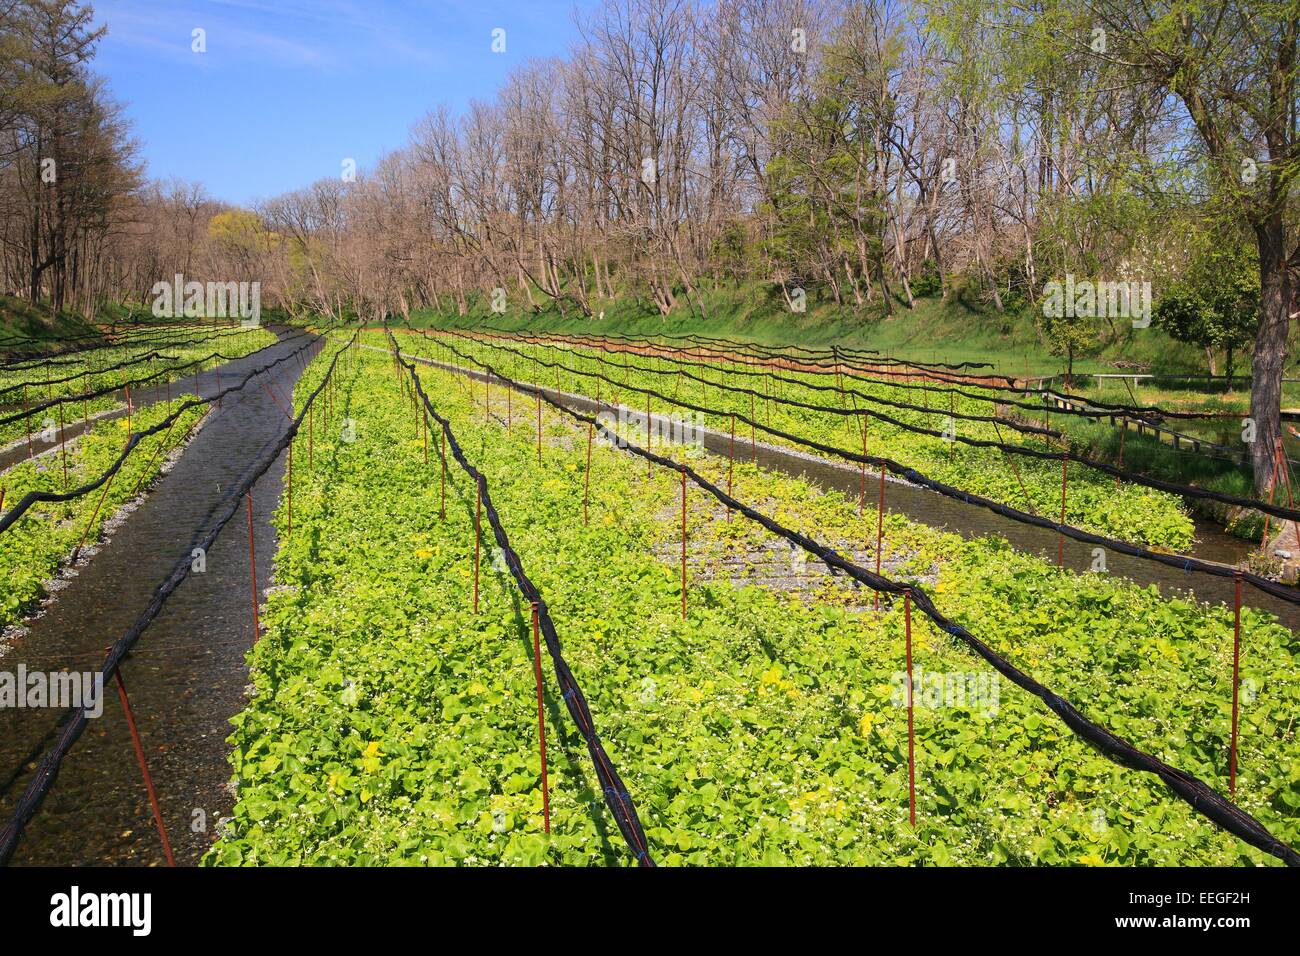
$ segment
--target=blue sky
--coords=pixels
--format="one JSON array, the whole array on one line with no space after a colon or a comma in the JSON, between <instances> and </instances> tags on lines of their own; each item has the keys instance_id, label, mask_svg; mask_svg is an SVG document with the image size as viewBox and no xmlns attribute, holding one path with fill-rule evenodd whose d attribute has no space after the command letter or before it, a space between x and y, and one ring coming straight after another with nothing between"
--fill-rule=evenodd
<instances>
[{"instance_id":1,"label":"blue sky","mask_svg":"<svg viewBox=\"0 0 1300 956\"><path fill-rule=\"evenodd\" d=\"M98 21L110 29L92 66L125 106L150 177L201 181L216 198L244 204L339 174L344 158L354 158L363 169L383 152L402 146L413 123L442 102L458 113L473 99L490 99L510 69L530 59L565 55L578 36L573 13L594 7L596 0L129 0L93 0ZM506 53L491 52L493 28L505 29ZM206 53L192 52L192 30L206 30Z\"/></svg>"}]
</instances>

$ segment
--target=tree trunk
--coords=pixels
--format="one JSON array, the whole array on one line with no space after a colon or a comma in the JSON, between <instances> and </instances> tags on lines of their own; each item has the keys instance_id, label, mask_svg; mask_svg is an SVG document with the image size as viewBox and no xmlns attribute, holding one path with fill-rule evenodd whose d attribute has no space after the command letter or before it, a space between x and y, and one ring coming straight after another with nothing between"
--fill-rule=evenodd
<instances>
[{"instance_id":1,"label":"tree trunk","mask_svg":"<svg viewBox=\"0 0 1300 956\"><path fill-rule=\"evenodd\" d=\"M1252 377L1250 413L1255 425L1255 440L1251 448L1255 492L1266 496L1270 480L1275 439L1280 435L1281 388L1289 323L1290 280L1286 267L1285 228L1280 211L1271 214L1256 227L1260 266L1261 292L1261 320L1252 355Z\"/></svg>"},{"instance_id":2,"label":"tree trunk","mask_svg":"<svg viewBox=\"0 0 1300 956\"><path fill-rule=\"evenodd\" d=\"M877 264L877 278L881 286L882 294L882 299L884 304L886 317L892 318L894 314L893 301L893 294L887 283L883 262L882 261Z\"/></svg>"}]
</instances>

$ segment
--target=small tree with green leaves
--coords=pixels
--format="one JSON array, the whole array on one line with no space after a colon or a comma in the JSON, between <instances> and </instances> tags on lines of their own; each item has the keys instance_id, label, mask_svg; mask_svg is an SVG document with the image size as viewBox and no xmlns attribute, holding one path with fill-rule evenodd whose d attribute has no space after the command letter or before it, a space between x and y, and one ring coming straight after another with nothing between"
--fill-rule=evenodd
<instances>
[{"instance_id":1,"label":"small tree with green leaves","mask_svg":"<svg viewBox=\"0 0 1300 956\"><path fill-rule=\"evenodd\" d=\"M1099 351L1104 343L1105 322L1093 315L1068 315L1066 310L1061 310L1062 314L1054 314L1049 310L1044 310L1040 324L1040 328L1051 352L1066 359L1067 365L1066 372L1067 388L1073 377L1073 363L1076 358L1094 355Z\"/></svg>"},{"instance_id":2,"label":"small tree with green leaves","mask_svg":"<svg viewBox=\"0 0 1300 956\"><path fill-rule=\"evenodd\" d=\"M1161 296L1155 305L1152 316L1155 324L1177 340L1198 346L1206 351L1211 375L1216 374L1214 353L1219 350L1226 352L1225 373L1230 388L1234 371L1234 356L1238 350L1249 345L1257 336L1260 319L1260 284L1257 260L1243 244L1216 244L1199 250L1185 274Z\"/></svg>"}]
</instances>

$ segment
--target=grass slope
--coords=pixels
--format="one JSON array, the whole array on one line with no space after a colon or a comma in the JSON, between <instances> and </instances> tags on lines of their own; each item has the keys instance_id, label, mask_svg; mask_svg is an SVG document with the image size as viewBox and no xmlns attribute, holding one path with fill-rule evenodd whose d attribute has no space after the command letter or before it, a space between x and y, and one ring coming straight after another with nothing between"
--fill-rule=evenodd
<instances>
[{"instance_id":1,"label":"grass slope","mask_svg":"<svg viewBox=\"0 0 1300 956\"><path fill-rule=\"evenodd\" d=\"M1064 358L1052 354L1038 332L1032 311L998 313L958 292L946 298L918 299L914 310L900 305L886 318L878 301L861 312L810 298L805 314L791 314L776 291L763 284L753 283L706 292L701 299L704 314L683 304L667 317L660 317L646 302L631 298L600 305L592 319L571 308L565 316L553 307L538 313L517 310L512 289L511 310L504 315L491 313L485 302L473 302L466 317L433 309L411 313L412 326L468 327L484 323L503 328L541 331L607 333L635 336L698 334L743 339L772 345L797 343L808 347L837 345L877 349L883 354L920 361L989 361L1003 374L1056 374L1064 371ZM1093 358L1075 358L1075 373L1114 370L1115 360L1147 363L1159 371L1174 373L1204 373L1204 354L1153 328L1141 330L1122 328L1122 335Z\"/></svg>"}]
</instances>

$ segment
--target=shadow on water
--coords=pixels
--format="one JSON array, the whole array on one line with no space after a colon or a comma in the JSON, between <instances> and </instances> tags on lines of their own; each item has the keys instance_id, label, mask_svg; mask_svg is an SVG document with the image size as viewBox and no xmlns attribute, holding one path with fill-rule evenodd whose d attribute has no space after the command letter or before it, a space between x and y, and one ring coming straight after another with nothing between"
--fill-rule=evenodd
<instances>
[{"instance_id":1,"label":"shadow on water","mask_svg":"<svg viewBox=\"0 0 1300 956\"><path fill-rule=\"evenodd\" d=\"M122 672L178 865L194 864L215 838L217 820L230 812L228 749L229 719L242 708L247 677L244 655L253 638L247 512L241 507L206 555L206 572L192 574L169 599L124 664ZM301 367L296 357L251 380L242 391L226 395L177 463L58 595L0 662L4 671L95 671L107 647L133 623L200 529L210 525L219 501L262 449L283 434L289 419L264 385L289 398ZM116 688L106 685L103 711L72 749L38 815L30 822L13 860L14 865L161 865L164 859ZM35 766L34 757L63 716L55 709L0 709L0 812L7 818ZM269 520L281 494L284 454L253 488L254 545L259 589L271 583L276 536ZM288 329L273 328L281 343L220 367L223 387L306 342ZM187 389L208 397L218 391L215 371L172 385L172 395ZM163 397L159 389L140 401Z\"/></svg>"}]
</instances>

